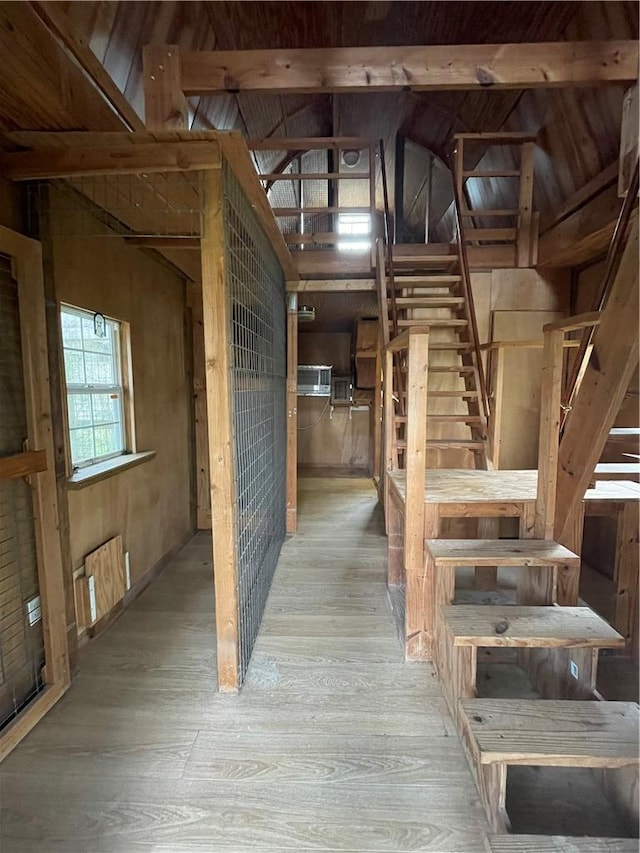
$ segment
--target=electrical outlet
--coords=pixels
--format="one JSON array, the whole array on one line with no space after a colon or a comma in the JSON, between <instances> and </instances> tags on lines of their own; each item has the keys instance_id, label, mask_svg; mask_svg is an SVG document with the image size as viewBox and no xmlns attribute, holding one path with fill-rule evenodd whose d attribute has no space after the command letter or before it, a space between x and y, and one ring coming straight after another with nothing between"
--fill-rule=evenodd
<instances>
[{"instance_id":1,"label":"electrical outlet","mask_svg":"<svg viewBox=\"0 0 640 853\"><path fill-rule=\"evenodd\" d=\"M36 624L41 618L41 604L40 597L37 596L26 603L28 623L30 627Z\"/></svg>"},{"instance_id":2,"label":"electrical outlet","mask_svg":"<svg viewBox=\"0 0 640 853\"><path fill-rule=\"evenodd\" d=\"M97 619L97 608L95 584L95 578L89 575L88 580L89 603L90 607L90 623L93 624Z\"/></svg>"},{"instance_id":3,"label":"electrical outlet","mask_svg":"<svg viewBox=\"0 0 640 853\"><path fill-rule=\"evenodd\" d=\"M570 667L570 673L573 678L577 680L579 676L579 669L577 664L572 660L570 660L569 669Z\"/></svg>"},{"instance_id":4,"label":"electrical outlet","mask_svg":"<svg viewBox=\"0 0 640 853\"><path fill-rule=\"evenodd\" d=\"M130 552L125 552L124 555L125 579L126 590L129 590L131 586L130 560Z\"/></svg>"}]
</instances>

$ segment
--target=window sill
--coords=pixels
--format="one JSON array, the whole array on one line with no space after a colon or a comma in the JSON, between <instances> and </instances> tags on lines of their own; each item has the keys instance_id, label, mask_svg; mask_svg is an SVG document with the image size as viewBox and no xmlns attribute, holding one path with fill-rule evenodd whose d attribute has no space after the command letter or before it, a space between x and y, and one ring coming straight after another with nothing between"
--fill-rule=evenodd
<instances>
[{"instance_id":1,"label":"window sill","mask_svg":"<svg viewBox=\"0 0 640 853\"><path fill-rule=\"evenodd\" d=\"M91 465L76 472L67 479L66 489L76 490L108 478L125 470L134 467L152 459L156 456L156 451L147 451L138 453L128 454Z\"/></svg>"}]
</instances>

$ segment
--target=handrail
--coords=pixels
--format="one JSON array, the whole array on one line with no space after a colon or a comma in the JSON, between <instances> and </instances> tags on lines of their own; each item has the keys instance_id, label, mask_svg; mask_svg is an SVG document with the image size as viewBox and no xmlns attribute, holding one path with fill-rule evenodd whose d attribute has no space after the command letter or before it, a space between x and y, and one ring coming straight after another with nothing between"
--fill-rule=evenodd
<instances>
[{"instance_id":1,"label":"handrail","mask_svg":"<svg viewBox=\"0 0 640 853\"><path fill-rule=\"evenodd\" d=\"M462 217L462 200L459 196L457 182L454 177L453 183L454 191L454 207L456 224L459 261L462 281L469 318L473 348L478 376L479 386L479 397L486 422L488 425L490 412L488 395L481 354L476 315L470 278L470 271L464 236Z\"/></svg>"},{"instance_id":2,"label":"handrail","mask_svg":"<svg viewBox=\"0 0 640 853\"><path fill-rule=\"evenodd\" d=\"M396 336L398 329L398 315L396 299L393 257L389 202L387 176L383 140L379 139L379 148L383 190L385 233L384 238L386 253L388 285L390 296L392 327L390 337ZM399 361L394 358L394 368L395 380L398 392L397 397L400 414L404 415L406 411L406 400L403 394L403 376Z\"/></svg>"},{"instance_id":3,"label":"handrail","mask_svg":"<svg viewBox=\"0 0 640 853\"><path fill-rule=\"evenodd\" d=\"M566 333L567 332L590 328L599 325L601 321L601 311L593 311L559 319L543 326L543 332L561 331Z\"/></svg>"},{"instance_id":4,"label":"handrail","mask_svg":"<svg viewBox=\"0 0 640 853\"><path fill-rule=\"evenodd\" d=\"M391 295L391 308L392 314L393 332L397 334L398 324L395 288L395 282L393 262L393 254L392 250L393 240L391 234L391 227L387 176L383 140L379 139L379 147L383 192L384 210L385 238L387 265L387 270L389 281L389 288Z\"/></svg>"},{"instance_id":5,"label":"handrail","mask_svg":"<svg viewBox=\"0 0 640 853\"><path fill-rule=\"evenodd\" d=\"M639 161L636 159L633 175L617 221L611 243L608 251L604 276L593 305L594 311L601 312L606 305L619 265L625 243L632 212L636 205L639 187ZM591 356L591 346L594 334L594 327L592 326L584 330L581 338L579 348L566 386L567 390L565 401L562 405L563 412L561 431L564 427L568 413L571 409L579 386L580 377L584 374L585 360Z\"/></svg>"},{"instance_id":6,"label":"handrail","mask_svg":"<svg viewBox=\"0 0 640 853\"><path fill-rule=\"evenodd\" d=\"M390 341L385 348L386 352L395 353L408 349L411 343L411 339L419 335L430 334L430 326L414 326L406 329L400 334Z\"/></svg>"}]
</instances>

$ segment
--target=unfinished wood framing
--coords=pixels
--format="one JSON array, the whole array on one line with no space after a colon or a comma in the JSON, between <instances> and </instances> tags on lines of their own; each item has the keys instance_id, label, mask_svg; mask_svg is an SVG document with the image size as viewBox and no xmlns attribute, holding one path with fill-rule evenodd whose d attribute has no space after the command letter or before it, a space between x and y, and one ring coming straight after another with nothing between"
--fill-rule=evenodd
<instances>
[{"instance_id":1,"label":"unfinished wood framing","mask_svg":"<svg viewBox=\"0 0 640 853\"><path fill-rule=\"evenodd\" d=\"M209 468L208 427L206 388L202 287L191 283L188 287L188 303L191 309L191 318L193 361L193 394L194 416L196 483L196 520L197 528L203 530L212 528Z\"/></svg>"},{"instance_id":2,"label":"unfinished wood framing","mask_svg":"<svg viewBox=\"0 0 640 853\"><path fill-rule=\"evenodd\" d=\"M593 351L585 370L581 384L566 421L559 452L554 536L561 542L578 510L638 363L638 225L635 221L608 299L593 340Z\"/></svg>"},{"instance_id":3,"label":"unfinished wood framing","mask_svg":"<svg viewBox=\"0 0 640 853\"><path fill-rule=\"evenodd\" d=\"M298 451L297 440L297 379L298 357L298 298L296 293L290 293L288 297L287 314L287 415L287 452L286 475L286 533L295 533L297 529L297 455Z\"/></svg>"},{"instance_id":4,"label":"unfinished wood framing","mask_svg":"<svg viewBox=\"0 0 640 853\"><path fill-rule=\"evenodd\" d=\"M446 45L277 50L184 52L181 56L181 88L188 95L250 91L265 94L344 92L369 92L486 89L518 89L589 85L633 81L637 75L638 43L631 40L488 45Z\"/></svg>"},{"instance_id":5,"label":"unfinished wood framing","mask_svg":"<svg viewBox=\"0 0 640 853\"><path fill-rule=\"evenodd\" d=\"M6 756L61 697L71 683L67 637L65 581L58 525L58 505L51 420L51 403L41 244L0 226L0 251L12 258L18 289L26 406L30 453L45 454L46 468L32 471L30 480L33 500L38 569L39 593L41 601L45 655L45 689L0 733L0 760Z\"/></svg>"},{"instance_id":6,"label":"unfinished wood framing","mask_svg":"<svg viewBox=\"0 0 640 853\"><path fill-rule=\"evenodd\" d=\"M143 78L145 105L145 125L148 130L188 130L188 104L181 85L180 51L177 45L148 45L143 48Z\"/></svg>"},{"instance_id":7,"label":"unfinished wood framing","mask_svg":"<svg viewBox=\"0 0 640 853\"><path fill-rule=\"evenodd\" d=\"M224 239L222 171L208 171L204 179L205 199L201 245L204 343L212 518L214 522L213 553L216 618L218 685L222 691L235 691L239 689L238 588L235 527L236 500L234 471L233 438L229 331L231 326L228 314L227 285Z\"/></svg>"}]
</instances>

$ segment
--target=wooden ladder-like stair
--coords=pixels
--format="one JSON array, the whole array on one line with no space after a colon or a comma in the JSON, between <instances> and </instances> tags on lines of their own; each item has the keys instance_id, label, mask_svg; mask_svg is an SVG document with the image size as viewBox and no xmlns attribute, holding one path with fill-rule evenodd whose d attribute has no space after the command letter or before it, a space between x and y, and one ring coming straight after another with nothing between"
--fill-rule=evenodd
<instances>
[{"instance_id":1,"label":"wooden ladder-like stair","mask_svg":"<svg viewBox=\"0 0 640 853\"><path fill-rule=\"evenodd\" d=\"M640 709L635 702L602 702L595 686L599 649L624 647L624 638L589 608L577 606L580 557L552 540L434 540L426 541L427 569L433 574L435 598L434 662L475 777L478 789L493 832L507 833L511 830L506 795L509 766L596 768L606 773L624 773L624 777L602 777L623 796L629 832L636 818L633 792L638 783ZM542 699L478 698L477 668L480 650L512 649ZM517 604L455 604L456 567L475 567L486 565L518 568ZM556 850L553 846L518 846L514 837L489 849L500 851ZM567 850L605 850L609 847L578 846ZM611 850L629 850L624 839Z\"/></svg>"},{"instance_id":2,"label":"wooden ladder-like stair","mask_svg":"<svg viewBox=\"0 0 640 853\"><path fill-rule=\"evenodd\" d=\"M538 216L533 211L533 183L536 136L528 133L502 132L498 133L460 133L454 135L454 176L461 217L463 239L467 247L474 245L493 245L513 248L513 264L518 267L532 267L537 261ZM506 193L513 206L496 208L474 206L473 202L486 196L486 182L495 180L508 181Z\"/></svg>"},{"instance_id":3,"label":"wooden ladder-like stair","mask_svg":"<svg viewBox=\"0 0 640 853\"><path fill-rule=\"evenodd\" d=\"M417 255L414 245L410 247L393 246L393 277L387 279L386 298L391 338L409 328L429 326L430 332L428 382L427 451L436 452L428 455L428 467L469 467L460 454L471 454L476 468L488 468L487 420L481 405L482 382L473 336L472 308L469 304L458 255ZM396 375L394 425L395 449L399 467L403 467L403 455L406 448L406 401L405 364L401 362Z\"/></svg>"}]
</instances>

